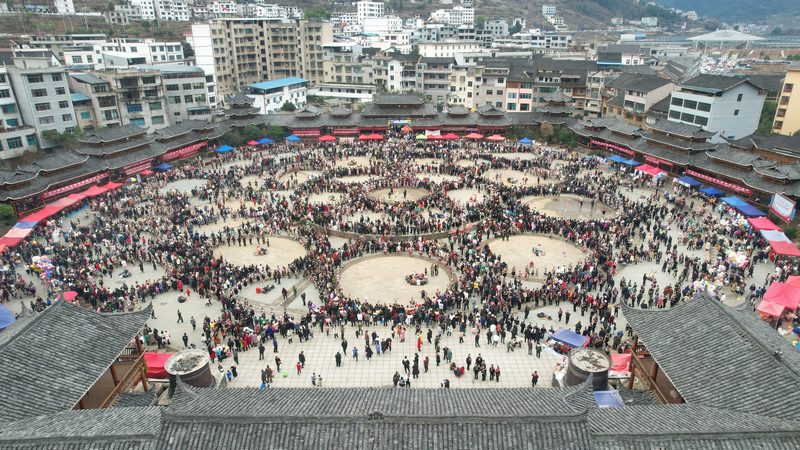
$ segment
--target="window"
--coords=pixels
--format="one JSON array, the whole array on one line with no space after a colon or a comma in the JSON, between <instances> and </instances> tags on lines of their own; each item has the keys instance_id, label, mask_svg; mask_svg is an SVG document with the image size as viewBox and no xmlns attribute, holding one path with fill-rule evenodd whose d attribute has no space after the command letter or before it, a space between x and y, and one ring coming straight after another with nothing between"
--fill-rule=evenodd
<instances>
[{"instance_id":1,"label":"window","mask_svg":"<svg viewBox=\"0 0 800 450\"><path fill-rule=\"evenodd\" d=\"M787 93L791 93L793 89L793 83L785 83L784 86L783 92Z\"/></svg>"},{"instance_id":2,"label":"window","mask_svg":"<svg viewBox=\"0 0 800 450\"><path fill-rule=\"evenodd\" d=\"M91 119L91 115L89 111L84 111L80 112L80 119L83 120L87 120Z\"/></svg>"},{"instance_id":3,"label":"window","mask_svg":"<svg viewBox=\"0 0 800 450\"><path fill-rule=\"evenodd\" d=\"M683 113L681 116L681 120L686 122L690 122L690 123L694 122L694 115L686 113Z\"/></svg>"},{"instance_id":4,"label":"window","mask_svg":"<svg viewBox=\"0 0 800 450\"><path fill-rule=\"evenodd\" d=\"M179 96L174 96L170 97L170 102L173 104L180 104L181 102L181 97Z\"/></svg>"},{"instance_id":5,"label":"window","mask_svg":"<svg viewBox=\"0 0 800 450\"><path fill-rule=\"evenodd\" d=\"M51 109L51 107L50 103L39 103L35 105L36 112L37 111L46 111Z\"/></svg>"},{"instance_id":6,"label":"window","mask_svg":"<svg viewBox=\"0 0 800 450\"><path fill-rule=\"evenodd\" d=\"M736 116L738 116L740 111L741 110L736 109L738 110L735 110L733 115Z\"/></svg>"},{"instance_id":7,"label":"window","mask_svg":"<svg viewBox=\"0 0 800 450\"><path fill-rule=\"evenodd\" d=\"M86 60L87 58L87 63L93 63L93 56L91 55L87 55Z\"/></svg>"},{"instance_id":8,"label":"window","mask_svg":"<svg viewBox=\"0 0 800 450\"><path fill-rule=\"evenodd\" d=\"M27 143L29 146L33 146L37 145L37 139L35 134L31 134L26 136Z\"/></svg>"},{"instance_id":9,"label":"window","mask_svg":"<svg viewBox=\"0 0 800 450\"><path fill-rule=\"evenodd\" d=\"M11 149L21 148L23 145L21 137L15 137L7 139L7 146L10 150Z\"/></svg>"},{"instance_id":10,"label":"window","mask_svg":"<svg viewBox=\"0 0 800 450\"><path fill-rule=\"evenodd\" d=\"M40 83L44 81L43 75L39 74L35 75L27 75L27 79L29 83Z\"/></svg>"},{"instance_id":11,"label":"window","mask_svg":"<svg viewBox=\"0 0 800 450\"><path fill-rule=\"evenodd\" d=\"M47 96L47 90L45 89L32 89L31 92L32 97L43 97Z\"/></svg>"},{"instance_id":12,"label":"window","mask_svg":"<svg viewBox=\"0 0 800 450\"><path fill-rule=\"evenodd\" d=\"M8 104L4 105L0 105L0 110L4 113L14 113L16 112L16 108L15 104Z\"/></svg>"},{"instance_id":13,"label":"window","mask_svg":"<svg viewBox=\"0 0 800 450\"><path fill-rule=\"evenodd\" d=\"M52 80L55 82L62 81L62 74L52 74Z\"/></svg>"},{"instance_id":14,"label":"window","mask_svg":"<svg viewBox=\"0 0 800 450\"><path fill-rule=\"evenodd\" d=\"M153 125L157 125L164 124L165 122L164 116L153 116L151 120Z\"/></svg>"},{"instance_id":15,"label":"window","mask_svg":"<svg viewBox=\"0 0 800 450\"><path fill-rule=\"evenodd\" d=\"M671 102L672 105L677 106L683 106L683 99L680 98L672 97Z\"/></svg>"},{"instance_id":16,"label":"window","mask_svg":"<svg viewBox=\"0 0 800 450\"><path fill-rule=\"evenodd\" d=\"M525 99L527 100L532 99L532 94L530 93L520 93L519 96L520 99Z\"/></svg>"},{"instance_id":17,"label":"window","mask_svg":"<svg viewBox=\"0 0 800 450\"><path fill-rule=\"evenodd\" d=\"M2 89L4 90L0 90L0 98L10 98L10 90L6 89Z\"/></svg>"},{"instance_id":18,"label":"window","mask_svg":"<svg viewBox=\"0 0 800 450\"><path fill-rule=\"evenodd\" d=\"M191 83L184 83L183 85L182 83L182 88L185 90L190 90L192 88Z\"/></svg>"},{"instance_id":19,"label":"window","mask_svg":"<svg viewBox=\"0 0 800 450\"><path fill-rule=\"evenodd\" d=\"M203 89L205 88L205 84L203 83L195 83L192 85L193 89Z\"/></svg>"},{"instance_id":20,"label":"window","mask_svg":"<svg viewBox=\"0 0 800 450\"><path fill-rule=\"evenodd\" d=\"M59 101L59 103L58 104L60 109L64 109L69 108L69 102L67 101Z\"/></svg>"},{"instance_id":21,"label":"window","mask_svg":"<svg viewBox=\"0 0 800 450\"><path fill-rule=\"evenodd\" d=\"M520 107L520 111L529 111L530 109L530 105L528 104L521 104Z\"/></svg>"},{"instance_id":22,"label":"window","mask_svg":"<svg viewBox=\"0 0 800 450\"><path fill-rule=\"evenodd\" d=\"M0 83L6 83L7 81L6 75L4 74L0 74Z\"/></svg>"},{"instance_id":23,"label":"window","mask_svg":"<svg viewBox=\"0 0 800 450\"><path fill-rule=\"evenodd\" d=\"M156 78L153 76L149 76L147 77L143 77L142 79L142 83L145 84L155 84L156 82Z\"/></svg>"},{"instance_id":24,"label":"window","mask_svg":"<svg viewBox=\"0 0 800 450\"><path fill-rule=\"evenodd\" d=\"M167 85L166 88L167 91L178 91L180 88L180 86L176 84L172 85Z\"/></svg>"},{"instance_id":25,"label":"window","mask_svg":"<svg viewBox=\"0 0 800 450\"><path fill-rule=\"evenodd\" d=\"M55 91L56 95L65 95L66 93L66 92L65 88L61 87L56 87Z\"/></svg>"},{"instance_id":26,"label":"window","mask_svg":"<svg viewBox=\"0 0 800 450\"><path fill-rule=\"evenodd\" d=\"M493 91L491 90L487 90L486 93L488 95L492 95L493 93Z\"/></svg>"},{"instance_id":27,"label":"window","mask_svg":"<svg viewBox=\"0 0 800 450\"><path fill-rule=\"evenodd\" d=\"M517 98L517 94L513 92L509 92L508 94L508 98L511 99L515 99Z\"/></svg>"},{"instance_id":28,"label":"window","mask_svg":"<svg viewBox=\"0 0 800 450\"><path fill-rule=\"evenodd\" d=\"M73 120L73 118L72 114L63 114L62 117L62 121L67 122L69 122Z\"/></svg>"},{"instance_id":29,"label":"window","mask_svg":"<svg viewBox=\"0 0 800 450\"><path fill-rule=\"evenodd\" d=\"M189 103L193 102L193 96L191 95L185 95L184 97L184 101L187 103Z\"/></svg>"},{"instance_id":30,"label":"window","mask_svg":"<svg viewBox=\"0 0 800 450\"><path fill-rule=\"evenodd\" d=\"M19 120L15 118L11 119L7 119L6 122L6 126L10 128L15 128L19 126Z\"/></svg>"},{"instance_id":31,"label":"window","mask_svg":"<svg viewBox=\"0 0 800 450\"><path fill-rule=\"evenodd\" d=\"M695 116L695 120L694 123L700 126L706 126L708 123L708 119L704 117L700 116Z\"/></svg>"},{"instance_id":32,"label":"window","mask_svg":"<svg viewBox=\"0 0 800 450\"><path fill-rule=\"evenodd\" d=\"M145 119L143 118L131 118L129 122L133 125L141 126L145 126Z\"/></svg>"},{"instance_id":33,"label":"window","mask_svg":"<svg viewBox=\"0 0 800 450\"><path fill-rule=\"evenodd\" d=\"M98 93L102 93L107 92L107 86L105 85L95 85L93 88L93 92Z\"/></svg>"},{"instance_id":34,"label":"window","mask_svg":"<svg viewBox=\"0 0 800 450\"><path fill-rule=\"evenodd\" d=\"M507 110L511 111L515 111L516 109L516 104L514 103L508 103L507 106Z\"/></svg>"},{"instance_id":35,"label":"window","mask_svg":"<svg viewBox=\"0 0 800 450\"><path fill-rule=\"evenodd\" d=\"M135 104L128 104L127 106L127 110L129 113L138 112L142 112L142 105L137 103Z\"/></svg>"},{"instance_id":36,"label":"window","mask_svg":"<svg viewBox=\"0 0 800 450\"><path fill-rule=\"evenodd\" d=\"M741 102L743 98L743 94L741 93L739 94L738 94L737 98L737 102Z\"/></svg>"},{"instance_id":37,"label":"window","mask_svg":"<svg viewBox=\"0 0 800 450\"><path fill-rule=\"evenodd\" d=\"M680 119L680 112L673 110L674 111L670 111L669 116L670 118L675 119Z\"/></svg>"},{"instance_id":38,"label":"window","mask_svg":"<svg viewBox=\"0 0 800 450\"><path fill-rule=\"evenodd\" d=\"M73 64L78 64L82 63L82 57L80 56L73 56L72 55L71 60Z\"/></svg>"},{"instance_id":39,"label":"window","mask_svg":"<svg viewBox=\"0 0 800 450\"><path fill-rule=\"evenodd\" d=\"M149 104L149 108L151 111L155 111L163 109L162 108L162 103L160 102L150 102Z\"/></svg>"},{"instance_id":40,"label":"window","mask_svg":"<svg viewBox=\"0 0 800 450\"><path fill-rule=\"evenodd\" d=\"M700 111L709 112L711 108L711 104L707 103L700 102L699 104L698 102L697 109Z\"/></svg>"},{"instance_id":41,"label":"window","mask_svg":"<svg viewBox=\"0 0 800 450\"><path fill-rule=\"evenodd\" d=\"M205 102L206 100L206 96L203 94L195 96L195 102Z\"/></svg>"},{"instance_id":42,"label":"window","mask_svg":"<svg viewBox=\"0 0 800 450\"><path fill-rule=\"evenodd\" d=\"M684 101L683 107L690 109L697 109L697 102L693 100L688 100L688 99Z\"/></svg>"}]
</instances>

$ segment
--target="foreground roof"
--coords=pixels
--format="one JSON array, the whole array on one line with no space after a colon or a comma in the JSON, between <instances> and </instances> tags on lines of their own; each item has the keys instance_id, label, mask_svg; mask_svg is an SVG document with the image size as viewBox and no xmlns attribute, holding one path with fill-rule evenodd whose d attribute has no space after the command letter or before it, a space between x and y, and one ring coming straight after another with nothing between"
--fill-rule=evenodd
<instances>
[{"instance_id":1,"label":"foreground roof","mask_svg":"<svg viewBox=\"0 0 800 450\"><path fill-rule=\"evenodd\" d=\"M780 336L750 310L733 309L707 297L699 297L691 301L667 310L644 310L623 306L625 317L649 352L687 403L785 419L795 418L796 395L800 390L800 355L787 340Z\"/></svg>"},{"instance_id":2,"label":"foreground roof","mask_svg":"<svg viewBox=\"0 0 800 450\"><path fill-rule=\"evenodd\" d=\"M138 312L118 314L102 314L62 301L55 304L37 315L20 319L0 334L0 361L5 361L0 368L0 384L3 388L4 402L0 422L72 409L144 326L150 314L150 307Z\"/></svg>"}]
</instances>

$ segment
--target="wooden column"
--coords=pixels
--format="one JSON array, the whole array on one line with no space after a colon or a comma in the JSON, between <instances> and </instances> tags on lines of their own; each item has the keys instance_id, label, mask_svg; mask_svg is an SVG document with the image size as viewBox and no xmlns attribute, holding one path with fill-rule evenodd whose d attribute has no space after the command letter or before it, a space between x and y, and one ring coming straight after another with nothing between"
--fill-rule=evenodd
<instances>
[{"instance_id":1,"label":"wooden column","mask_svg":"<svg viewBox=\"0 0 800 450\"><path fill-rule=\"evenodd\" d=\"M119 385L120 381L120 380L118 376L115 363L112 363L111 367L110 365L110 370L112 378L114 385L115 386Z\"/></svg>"},{"instance_id":2,"label":"wooden column","mask_svg":"<svg viewBox=\"0 0 800 450\"><path fill-rule=\"evenodd\" d=\"M659 366L657 362L653 359L653 366L650 372L650 376L651 382L655 384L657 376L659 370Z\"/></svg>"},{"instance_id":3,"label":"wooden column","mask_svg":"<svg viewBox=\"0 0 800 450\"><path fill-rule=\"evenodd\" d=\"M631 349L631 356L632 354L631 360L629 364L629 369L631 373L628 383L628 389L633 389L636 373L635 369L637 364L634 364L634 358L638 361L636 352L636 348L638 344L638 336L634 335L633 339L633 343Z\"/></svg>"}]
</instances>

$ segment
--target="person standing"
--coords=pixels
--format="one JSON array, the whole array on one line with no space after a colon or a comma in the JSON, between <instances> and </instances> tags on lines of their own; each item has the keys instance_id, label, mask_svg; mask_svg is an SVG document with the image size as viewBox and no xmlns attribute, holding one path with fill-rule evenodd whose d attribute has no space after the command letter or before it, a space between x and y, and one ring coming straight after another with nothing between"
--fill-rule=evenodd
<instances>
[{"instance_id":1,"label":"person standing","mask_svg":"<svg viewBox=\"0 0 800 450\"><path fill-rule=\"evenodd\" d=\"M539 358L541 357L542 347L541 343L537 343L536 346L536 357Z\"/></svg>"},{"instance_id":2,"label":"person standing","mask_svg":"<svg viewBox=\"0 0 800 450\"><path fill-rule=\"evenodd\" d=\"M300 375L302 371L302 364L298 361L296 365L296 369L297 375Z\"/></svg>"},{"instance_id":3,"label":"person standing","mask_svg":"<svg viewBox=\"0 0 800 450\"><path fill-rule=\"evenodd\" d=\"M184 320L181 312L178 309L177 314L177 322L175 323L180 323L184 322Z\"/></svg>"},{"instance_id":4,"label":"person standing","mask_svg":"<svg viewBox=\"0 0 800 450\"><path fill-rule=\"evenodd\" d=\"M259 354L259 360L263 360L264 358L265 348L262 341L262 343L259 343L259 348L258 346Z\"/></svg>"},{"instance_id":5,"label":"person standing","mask_svg":"<svg viewBox=\"0 0 800 450\"><path fill-rule=\"evenodd\" d=\"M392 379L394 387L396 388L398 385L399 381L401 377L398 371L397 370L395 374L394 374Z\"/></svg>"},{"instance_id":6,"label":"person standing","mask_svg":"<svg viewBox=\"0 0 800 450\"><path fill-rule=\"evenodd\" d=\"M338 351L335 355L335 359L336 367L341 367L342 358L342 354L339 352Z\"/></svg>"},{"instance_id":7,"label":"person standing","mask_svg":"<svg viewBox=\"0 0 800 450\"><path fill-rule=\"evenodd\" d=\"M282 360L281 361L280 357L276 356L275 358L276 368L277 372L280 372Z\"/></svg>"},{"instance_id":8,"label":"person standing","mask_svg":"<svg viewBox=\"0 0 800 450\"><path fill-rule=\"evenodd\" d=\"M298 361L301 365L302 368L304 368L305 364L306 358L303 351L301 351L298 356Z\"/></svg>"},{"instance_id":9,"label":"person standing","mask_svg":"<svg viewBox=\"0 0 800 450\"><path fill-rule=\"evenodd\" d=\"M190 323L192 327L193 331L196 331L196 327L197 323L194 317L192 315L190 318Z\"/></svg>"},{"instance_id":10,"label":"person standing","mask_svg":"<svg viewBox=\"0 0 800 450\"><path fill-rule=\"evenodd\" d=\"M532 386L532 387L536 387L539 377L538 371L534 371L532 374L532 380L531 378Z\"/></svg>"},{"instance_id":11,"label":"person standing","mask_svg":"<svg viewBox=\"0 0 800 450\"><path fill-rule=\"evenodd\" d=\"M352 349L352 356L355 361L358 362L358 357L359 355L358 348L354 346Z\"/></svg>"},{"instance_id":12,"label":"person standing","mask_svg":"<svg viewBox=\"0 0 800 450\"><path fill-rule=\"evenodd\" d=\"M475 347L478 348L480 347L479 341L480 339L480 335L478 334L476 334L474 339Z\"/></svg>"},{"instance_id":13,"label":"person standing","mask_svg":"<svg viewBox=\"0 0 800 450\"><path fill-rule=\"evenodd\" d=\"M345 354L346 354L347 346L348 348L348 343L346 339L342 339L341 345L342 349L342 353Z\"/></svg>"},{"instance_id":14,"label":"person standing","mask_svg":"<svg viewBox=\"0 0 800 450\"><path fill-rule=\"evenodd\" d=\"M182 337L182 338L185 348L188 348L188 341L189 339L187 333L184 333Z\"/></svg>"},{"instance_id":15,"label":"person standing","mask_svg":"<svg viewBox=\"0 0 800 450\"><path fill-rule=\"evenodd\" d=\"M471 354L468 354L467 359L466 357L466 362L467 370L470 370L470 367L472 363L472 359Z\"/></svg>"}]
</instances>

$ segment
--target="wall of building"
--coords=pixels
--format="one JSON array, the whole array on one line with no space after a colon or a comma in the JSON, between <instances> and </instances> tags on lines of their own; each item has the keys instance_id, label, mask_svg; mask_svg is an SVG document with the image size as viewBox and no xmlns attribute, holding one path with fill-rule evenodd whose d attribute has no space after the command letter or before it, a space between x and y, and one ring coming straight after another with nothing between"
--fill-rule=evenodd
<instances>
[{"instance_id":1,"label":"wall of building","mask_svg":"<svg viewBox=\"0 0 800 450\"><path fill-rule=\"evenodd\" d=\"M780 134L790 136L800 131L800 70L796 69L787 72L778 100L778 104L773 124L773 131Z\"/></svg>"}]
</instances>

